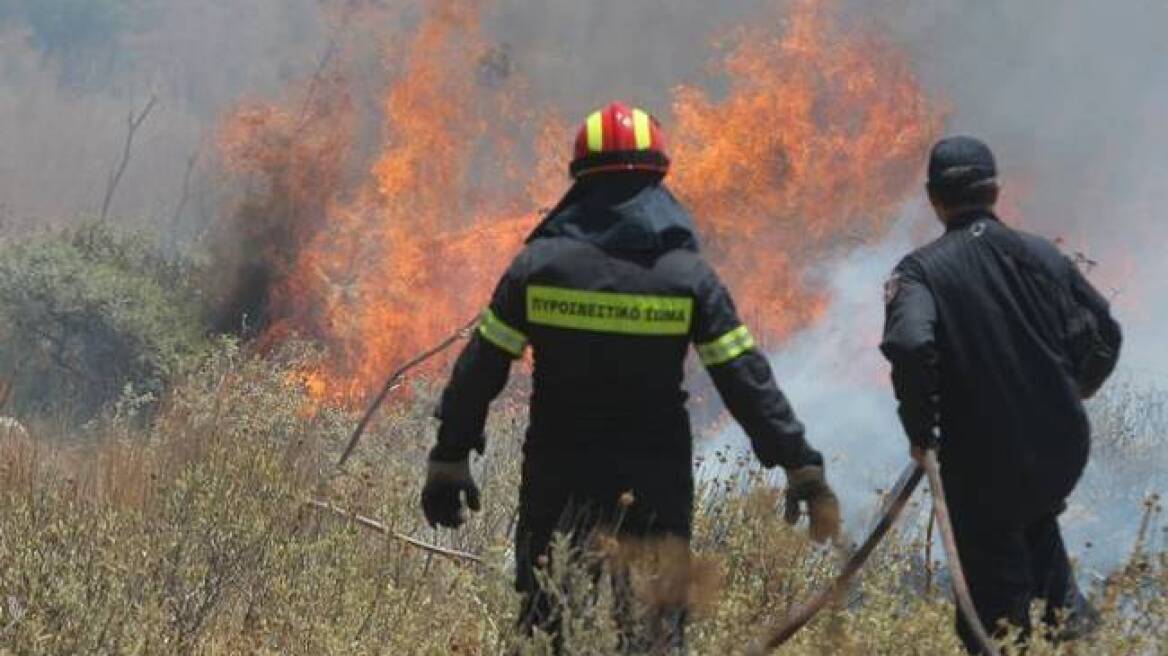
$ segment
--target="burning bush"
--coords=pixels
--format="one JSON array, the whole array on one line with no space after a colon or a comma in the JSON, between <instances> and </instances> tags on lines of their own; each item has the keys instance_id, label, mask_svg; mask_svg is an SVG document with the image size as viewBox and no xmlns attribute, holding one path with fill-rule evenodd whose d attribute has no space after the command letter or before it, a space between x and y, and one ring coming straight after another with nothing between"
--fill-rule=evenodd
<instances>
[{"instance_id":1,"label":"burning bush","mask_svg":"<svg viewBox=\"0 0 1168 656\"><path fill-rule=\"evenodd\" d=\"M307 111L250 105L230 116L219 140L231 169L249 181L255 193L223 233L272 236L243 251L248 277L236 298L250 299L251 316L264 315L265 340L275 344L294 334L321 341L332 356L320 377L322 394L345 402L363 398L390 369L480 312L492 285L536 221L537 208L545 207L567 188L566 159L573 119L564 119L525 83L507 53L486 41L475 5L451 0L429 0L417 27L387 46L386 90L372 120L382 128L370 162L355 179L345 175L368 156L356 144L369 110L349 101L359 91L341 75L319 75L307 85ZM915 80L906 58L878 35L840 25L830 3L798 2L776 6L774 18L737 34L732 47L713 63L726 93L714 94L697 85L679 87L667 125L676 145L671 185L693 209L712 258L736 293L745 316L763 339L775 343L816 318L824 296L806 277L824 258L881 235L913 185L926 149L939 126L938 113Z\"/></svg>"}]
</instances>

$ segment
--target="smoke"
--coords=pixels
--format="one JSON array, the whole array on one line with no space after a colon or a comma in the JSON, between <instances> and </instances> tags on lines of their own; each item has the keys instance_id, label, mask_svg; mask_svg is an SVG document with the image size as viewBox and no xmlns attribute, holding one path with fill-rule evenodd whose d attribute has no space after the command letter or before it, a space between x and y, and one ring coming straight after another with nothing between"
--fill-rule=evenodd
<instances>
[{"instance_id":1,"label":"smoke","mask_svg":"<svg viewBox=\"0 0 1168 656\"><path fill-rule=\"evenodd\" d=\"M832 300L818 323L798 333L769 358L777 381L806 427L808 441L824 454L830 482L840 498L846 532L855 537L869 525L880 498L908 462L908 444L902 433L888 377L890 369L879 350L884 314L882 283L899 260L916 245L931 219L924 203L908 203L886 238L880 244L856 248L846 256L826 263L811 275ZM748 440L739 426L733 425L705 445L708 450L745 448Z\"/></svg>"},{"instance_id":2,"label":"smoke","mask_svg":"<svg viewBox=\"0 0 1168 656\"><path fill-rule=\"evenodd\" d=\"M1148 0L1101 4L1087 0L1026 2L906 2L880 3L873 9L911 51L924 84L952 104L948 132L978 135L996 149L1007 199L1002 211L1005 221L1060 242L1066 251L1089 259L1090 279L1113 301L1113 310L1125 329L1124 351L1117 376L1089 407L1094 422L1093 458L1065 517L1068 545L1088 568L1104 572L1126 555L1139 527L1145 494L1168 490L1168 454L1162 390L1168 387L1168 349L1163 348L1168 309L1168 261L1162 254L1168 235L1160 198L1168 170L1168 131L1162 118L1168 101L1168 45L1159 28L1168 21L1168 5Z\"/></svg>"},{"instance_id":3,"label":"smoke","mask_svg":"<svg viewBox=\"0 0 1168 656\"><path fill-rule=\"evenodd\" d=\"M572 116L617 98L638 104L662 116L672 104L674 87L683 82L691 82L703 76L718 39L779 3L772 0L725 0L714 3L703 0L643 0L633 3L617 0L582 2L575 0L501 0L487 25L492 35L507 46L517 66L545 98Z\"/></svg>"},{"instance_id":4,"label":"smoke","mask_svg":"<svg viewBox=\"0 0 1168 656\"><path fill-rule=\"evenodd\" d=\"M861 530L871 516L877 493L887 489L907 461L907 442L902 436L888 382L888 367L878 350L883 324L882 282L913 242L912 237L927 218L924 207L915 205L907 207L883 244L858 249L845 258L827 265L819 273L833 300L820 323L800 333L773 355L772 364L778 381L808 429L808 440L825 455L831 481L843 501L846 527L854 531ZM745 437L734 437L736 444L744 444Z\"/></svg>"},{"instance_id":5,"label":"smoke","mask_svg":"<svg viewBox=\"0 0 1168 656\"><path fill-rule=\"evenodd\" d=\"M214 173L214 145L208 142L221 112L246 97L279 92L289 81L311 72L323 48L321 18L315 0L259 0L243 3L221 0L111 0L107 2L0 2L0 144L0 223L17 227L67 224L96 214L102 203L105 187L125 140L127 113L140 110L153 94L159 105L137 133L130 163L112 204L112 220L130 227L187 238L200 231L223 204L228 185ZM194 175L187 175L194 156Z\"/></svg>"}]
</instances>

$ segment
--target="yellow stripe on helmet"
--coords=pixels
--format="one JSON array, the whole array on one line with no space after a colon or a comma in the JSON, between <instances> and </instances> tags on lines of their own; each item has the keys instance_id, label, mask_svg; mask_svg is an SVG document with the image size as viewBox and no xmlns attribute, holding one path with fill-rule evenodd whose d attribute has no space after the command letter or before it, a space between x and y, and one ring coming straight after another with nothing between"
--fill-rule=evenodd
<instances>
[{"instance_id":1,"label":"yellow stripe on helmet","mask_svg":"<svg viewBox=\"0 0 1168 656\"><path fill-rule=\"evenodd\" d=\"M596 111L588 117L586 122L587 128L587 132L588 148L590 152L600 153L603 152L603 113L600 111Z\"/></svg>"},{"instance_id":2,"label":"yellow stripe on helmet","mask_svg":"<svg viewBox=\"0 0 1168 656\"><path fill-rule=\"evenodd\" d=\"M649 115L641 109L633 109L634 132L636 145L637 150L648 150L652 144L652 135Z\"/></svg>"}]
</instances>

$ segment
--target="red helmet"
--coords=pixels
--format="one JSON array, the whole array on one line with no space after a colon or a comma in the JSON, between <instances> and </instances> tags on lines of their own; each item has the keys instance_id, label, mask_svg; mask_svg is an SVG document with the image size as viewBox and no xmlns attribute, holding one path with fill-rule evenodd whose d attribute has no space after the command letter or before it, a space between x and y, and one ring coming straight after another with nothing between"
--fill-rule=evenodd
<instances>
[{"instance_id":1,"label":"red helmet","mask_svg":"<svg viewBox=\"0 0 1168 656\"><path fill-rule=\"evenodd\" d=\"M663 132L658 121L645 111L638 108L631 108L621 102L613 102L606 107L591 113L581 128L576 139L574 158L570 166L571 175L576 178L599 172L640 170L666 173L670 165Z\"/></svg>"}]
</instances>

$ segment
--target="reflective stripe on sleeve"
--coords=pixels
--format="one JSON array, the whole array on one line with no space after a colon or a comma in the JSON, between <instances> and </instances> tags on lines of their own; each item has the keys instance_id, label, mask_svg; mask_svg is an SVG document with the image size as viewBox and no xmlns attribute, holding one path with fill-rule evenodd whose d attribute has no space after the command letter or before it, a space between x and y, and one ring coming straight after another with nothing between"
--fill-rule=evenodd
<instances>
[{"instance_id":1,"label":"reflective stripe on sleeve","mask_svg":"<svg viewBox=\"0 0 1168 656\"><path fill-rule=\"evenodd\" d=\"M489 342L517 358L522 356L528 341L526 336L508 325L498 318L491 310L487 309L482 316L478 330L481 336Z\"/></svg>"},{"instance_id":2,"label":"reflective stripe on sleeve","mask_svg":"<svg viewBox=\"0 0 1168 656\"><path fill-rule=\"evenodd\" d=\"M755 340L746 326L740 326L735 329L710 342L697 345L696 349L703 364L708 367L725 363L735 359L756 346Z\"/></svg>"}]
</instances>

